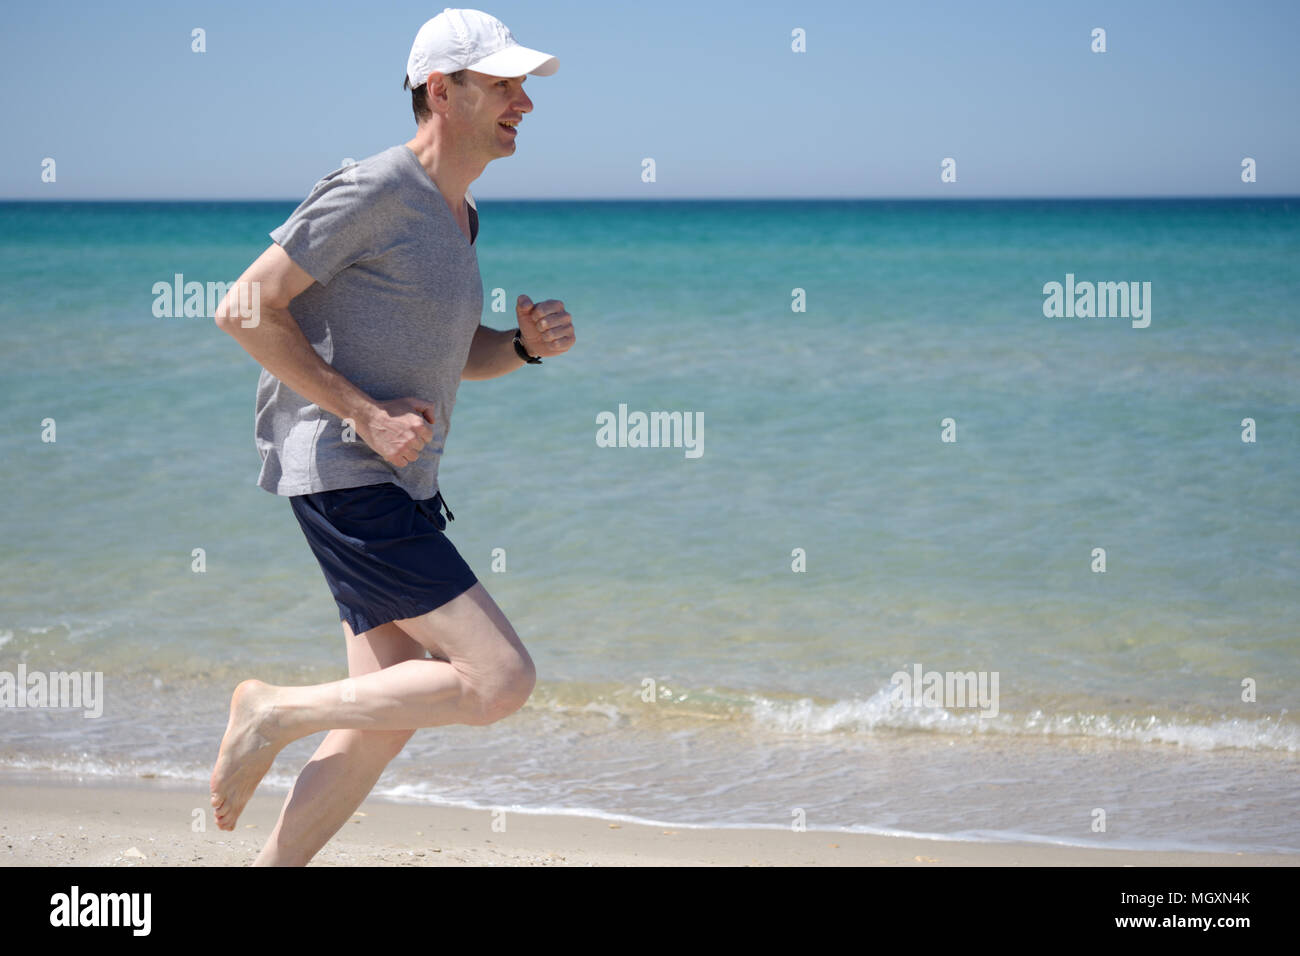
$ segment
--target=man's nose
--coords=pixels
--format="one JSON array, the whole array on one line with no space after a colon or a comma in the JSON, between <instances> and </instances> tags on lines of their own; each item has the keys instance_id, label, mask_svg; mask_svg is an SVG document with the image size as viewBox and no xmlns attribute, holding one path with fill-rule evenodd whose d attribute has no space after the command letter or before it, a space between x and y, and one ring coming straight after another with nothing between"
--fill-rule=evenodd
<instances>
[{"instance_id":1,"label":"man's nose","mask_svg":"<svg viewBox=\"0 0 1300 956\"><path fill-rule=\"evenodd\" d=\"M533 107L533 103L525 91L521 88L519 92L519 97L516 101L519 111L524 113L532 111Z\"/></svg>"}]
</instances>

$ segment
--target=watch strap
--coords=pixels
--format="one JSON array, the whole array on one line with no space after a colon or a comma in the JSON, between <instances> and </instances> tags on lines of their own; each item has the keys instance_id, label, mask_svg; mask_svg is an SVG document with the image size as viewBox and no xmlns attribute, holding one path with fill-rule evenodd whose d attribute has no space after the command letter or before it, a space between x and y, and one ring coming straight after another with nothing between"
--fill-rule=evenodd
<instances>
[{"instance_id":1,"label":"watch strap","mask_svg":"<svg viewBox=\"0 0 1300 956\"><path fill-rule=\"evenodd\" d=\"M514 349L519 357L525 362L529 364L542 364L542 358L530 355L521 340L521 330L517 328L514 333L513 342Z\"/></svg>"}]
</instances>

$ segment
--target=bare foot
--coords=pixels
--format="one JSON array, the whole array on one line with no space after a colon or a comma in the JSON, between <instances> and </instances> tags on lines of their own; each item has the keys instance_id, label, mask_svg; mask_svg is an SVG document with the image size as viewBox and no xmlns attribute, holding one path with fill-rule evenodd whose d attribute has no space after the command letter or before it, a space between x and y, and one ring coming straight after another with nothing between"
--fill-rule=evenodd
<instances>
[{"instance_id":1,"label":"bare foot","mask_svg":"<svg viewBox=\"0 0 1300 956\"><path fill-rule=\"evenodd\" d=\"M219 829L233 830L240 814L285 742L275 732L273 700L274 688L258 680L245 680L238 685L232 696L229 720L210 782L211 800Z\"/></svg>"}]
</instances>

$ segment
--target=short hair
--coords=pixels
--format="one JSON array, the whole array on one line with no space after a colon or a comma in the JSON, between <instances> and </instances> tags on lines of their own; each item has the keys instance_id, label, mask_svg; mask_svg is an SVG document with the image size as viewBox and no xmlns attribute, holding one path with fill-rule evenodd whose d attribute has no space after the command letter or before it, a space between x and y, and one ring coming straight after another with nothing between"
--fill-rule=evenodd
<instances>
[{"instance_id":1,"label":"short hair","mask_svg":"<svg viewBox=\"0 0 1300 956\"><path fill-rule=\"evenodd\" d=\"M432 113L427 100L427 84L422 84L417 88L412 87L408 76L404 75L403 90L411 90L412 100L412 109L417 125L430 117ZM466 70L461 70L445 75L446 79L458 86L464 86Z\"/></svg>"}]
</instances>

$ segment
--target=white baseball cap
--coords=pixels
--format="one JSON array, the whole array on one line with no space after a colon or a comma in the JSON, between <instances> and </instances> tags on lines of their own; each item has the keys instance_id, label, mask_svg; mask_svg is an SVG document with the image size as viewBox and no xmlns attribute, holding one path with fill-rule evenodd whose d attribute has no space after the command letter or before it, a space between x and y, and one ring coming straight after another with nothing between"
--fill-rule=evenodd
<instances>
[{"instance_id":1,"label":"white baseball cap","mask_svg":"<svg viewBox=\"0 0 1300 956\"><path fill-rule=\"evenodd\" d=\"M407 76L412 87L417 89L425 84L429 75L434 72L449 74L464 69L501 77L513 77L529 74L550 75L558 71L559 63L556 57L519 45L509 30L500 20L479 10L446 8L442 13L424 23L417 34L408 59Z\"/></svg>"}]
</instances>

